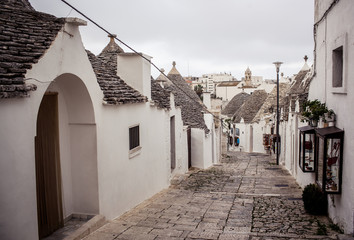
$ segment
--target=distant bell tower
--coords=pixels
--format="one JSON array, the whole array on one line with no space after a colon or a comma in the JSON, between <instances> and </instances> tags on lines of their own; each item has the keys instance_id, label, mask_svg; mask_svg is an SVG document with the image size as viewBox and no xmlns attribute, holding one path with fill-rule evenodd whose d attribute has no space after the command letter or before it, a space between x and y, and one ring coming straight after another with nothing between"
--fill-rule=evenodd
<instances>
[{"instance_id":1,"label":"distant bell tower","mask_svg":"<svg viewBox=\"0 0 354 240\"><path fill-rule=\"evenodd\" d=\"M249 68L248 66L245 72L245 86L252 86L252 82L251 77L252 79L252 73L250 69Z\"/></svg>"}]
</instances>

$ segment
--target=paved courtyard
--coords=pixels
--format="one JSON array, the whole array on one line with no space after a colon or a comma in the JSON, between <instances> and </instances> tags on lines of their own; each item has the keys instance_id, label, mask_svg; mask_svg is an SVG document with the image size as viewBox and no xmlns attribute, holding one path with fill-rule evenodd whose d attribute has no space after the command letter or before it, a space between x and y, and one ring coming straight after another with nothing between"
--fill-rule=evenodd
<instances>
[{"instance_id":1,"label":"paved courtyard","mask_svg":"<svg viewBox=\"0 0 354 240\"><path fill-rule=\"evenodd\" d=\"M269 156L261 154L233 153L229 152L223 159L222 163L205 170L198 170L190 172L182 181L161 192L120 217L111 221L84 239L88 240L99 239L105 240L118 239L141 239L145 240L154 239L243 239L247 240L290 239L336 239L336 233L331 229L331 225L326 217L311 216L305 213L301 198L302 190L283 167L275 165Z\"/></svg>"}]
</instances>

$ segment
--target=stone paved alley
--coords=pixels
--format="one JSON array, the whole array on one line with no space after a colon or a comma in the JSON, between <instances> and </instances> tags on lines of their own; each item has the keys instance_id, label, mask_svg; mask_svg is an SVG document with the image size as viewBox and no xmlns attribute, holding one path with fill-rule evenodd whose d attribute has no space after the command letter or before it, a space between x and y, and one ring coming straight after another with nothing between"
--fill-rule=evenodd
<instances>
[{"instance_id":1,"label":"stone paved alley","mask_svg":"<svg viewBox=\"0 0 354 240\"><path fill-rule=\"evenodd\" d=\"M247 239L252 240L279 239L336 239L336 233L331 229L331 225L326 217L311 216L305 213L301 198L302 190L284 168L275 165L268 155L261 154L233 153L229 152L228 156L224 157L221 164L202 171L193 171L186 175L185 179L156 195L120 217L108 223L87 237L86 240L98 239L102 240L119 239L207 239ZM318 235L325 230L328 235Z\"/></svg>"}]
</instances>

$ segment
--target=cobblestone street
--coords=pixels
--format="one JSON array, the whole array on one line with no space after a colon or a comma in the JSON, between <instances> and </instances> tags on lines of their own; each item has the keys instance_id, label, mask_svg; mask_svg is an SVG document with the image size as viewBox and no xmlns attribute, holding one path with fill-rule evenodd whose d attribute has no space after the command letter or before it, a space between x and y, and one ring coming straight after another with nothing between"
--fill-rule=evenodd
<instances>
[{"instance_id":1,"label":"cobblestone street","mask_svg":"<svg viewBox=\"0 0 354 240\"><path fill-rule=\"evenodd\" d=\"M220 165L201 171L192 171L180 182L161 192L120 217L108 223L84 239L88 240L99 239L103 240L118 239L212 239L247 239L251 240L282 239L336 239L336 233L331 228L330 223L326 217L312 216L305 213L301 197L302 191L293 178L282 167L275 165L268 155L259 154L233 153L229 152Z\"/></svg>"}]
</instances>

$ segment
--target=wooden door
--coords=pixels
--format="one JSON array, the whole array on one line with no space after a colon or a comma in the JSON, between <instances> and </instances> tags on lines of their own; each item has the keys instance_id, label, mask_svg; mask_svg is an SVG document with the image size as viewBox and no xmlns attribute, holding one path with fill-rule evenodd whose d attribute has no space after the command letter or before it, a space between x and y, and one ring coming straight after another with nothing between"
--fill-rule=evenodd
<instances>
[{"instance_id":1,"label":"wooden door","mask_svg":"<svg viewBox=\"0 0 354 240\"><path fill-rule=\"evenodd\" d=\"M191 128L188 128L187 132L187 136L188 152L188 168L191 168L192 167L191 146Z\"/></svg>"},{"instance_id":2,"label":"wooden door","mask_svg":"<svg viewBox=\"0 0 354 240\"><path fill-rule=\"evenodd\" d=\"M176 168L176 151L175 134L175 116L172 116L170 119L170 141L171 147L170 145L171 151L170 155L171 159L171 168L172 170Z\"/></svg>"},{"instance_id":3,"label":"wooden door","mask_svg":"<svg viewBox=\"0 0 354 240\"><path fill-rule=\"evenodd\" d=\"M61 193L61 175L60 166L59 143L58 109L58 97L57 93L51 93L44 96L41 103L37 119L37 133L35 138L36 170L37 198L37 207L38 219L39 237L42 238L49 235L59 228L63 227L62 198Z\"/></svg>"}]
</instances>

